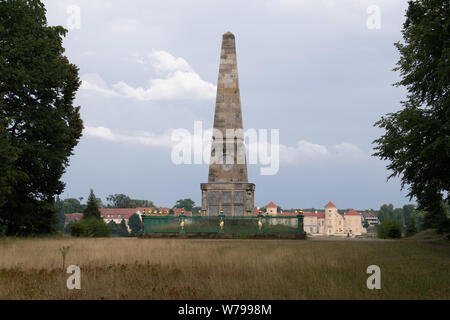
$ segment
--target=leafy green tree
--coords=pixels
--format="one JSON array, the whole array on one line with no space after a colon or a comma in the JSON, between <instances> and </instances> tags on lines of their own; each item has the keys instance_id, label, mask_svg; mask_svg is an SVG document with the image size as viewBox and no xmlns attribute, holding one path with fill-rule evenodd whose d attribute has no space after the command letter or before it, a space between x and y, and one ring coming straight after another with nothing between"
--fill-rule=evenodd
<instances>
[{"instance_id":1,"label":"leafy green tree","mask_svg":"<svg viewBox=\"0 0 450 320\"><path fill-rule=\"evenodd\" d=\"M109 225L105 223L103 219L99 219L90 217L92 218L83 219L79 222L72 224L70 230L72 236L81 237L111 237L111 229Z\"/></svg>"},{"instance_id":2,"label":"leafy green tree","mask_svg":"<svg viewBox=\"0 0 450 320\"><path fill-rule=\"evenodd\" d=\"M130 216L128 223L132 233L135 235L139 235L141 233L142 229L142 223L140 218L138 214L135 213Z\"/></svg>"},{"instance_id":3,"label":"leafy green tree","mask_svg":"<svg viewBox=\"0 0 450 320\"><path fill-rule=\"evenodd\" d=\"M414 218L413 220L412 218L407 228L405 236L408 237L412 236L418 232L416 226Z\"/></svg>"},{"instance_id":4,"label":"leafy green tree","mask_svg":"<svg viewBox=\"0 0 450 320\"><path fill-rule=\"evenodd\" d=\"M118 236L118 227L117 223L115 223L112 219L108 224L109 228L110 226L112 236Z\"/></svg>"},{"instance_id":5,"label":"leafy green tree","mask_svg":"<svg viewBox=\"0 0 450 320\"><path fill-rule=\"evenodd\" d=\"M182 208L186 211L191 211L192 213L194 206L195 208L195 203L193 200L189 199L184 199L182 200L178 200L176 203L175 208Z\"/></svg>"},{"instance_id":6,"label":"leafy green tree","mask_svg":"<svg viewBox=\"0 0 450 320\"><path fill-rule=\"evenodd\" d=\"M155 205L153 201L146 200L142 200L132 199L129 202L129 206L130 208L145 207L155 207Z\"/></svg>"},{"instance_id":7,"label":"leafy green tree","mask_svg":"<svg viewBox=\"0 0 450 320\"><path fill-rule=\"evenodd\" d=\"M401 226L398 222L391 219L386 219L385 221L377 226L377 234L378 238L401 238Z\"/></svg>"},{"instance_id":8,"label":"leafy green tree","mask_svg":"<svg viewBox=\"0 0 450 320\"><path fill-rule=\"evenodd\" d=\"M406 225L408 225L410 224L412 219L413 219L413 216L415 209L416 206L412 204L408 204L403 206L403 212Z\"/></svg>"},{"instance_id":9,"label":"leafy green tree","mask_svg":"<svg viewBox=\"0 0 450 320\"><path fill-rule=\"evenodd\" d=\"M80 221L77 223L71 223L70 226L70 234L75 237L79 237L83 236L84 231L83 226Z\"/></svg>"},{"instance_id":10,"label":"leafy green tree","mask_svg":"<svg viewBox=\"0 0 450 320\"><path fill-rule=\"evenodd\" d=\"M126 194L116 194L112 195L109 195L107 198L108 203L109 201L108 207L113 208L131 208L132 206L130 197L125 195Z\"/></svg>"},{"instance_id":11,"label":"leafy green tree","mask_svg":"<svg viewBox=\"0 0 450 320\"><path fill-rule=\"evenodd\" d=\"M118 236L123 237L128 237L129 235L128 229L126 225L126 223L124 219L122 219L120 224L118 226L117 232Z\"/></svg>"},{"instance_id":12,"label":"leafy green tree","mask_svg":"<svg viewBox=\"0 0 450 320\"><path fill-rule=\"evenodd\" d=\"M93 189L91 189L90 194L88 198L87 205L83 212L83 219L95 218L96 219L102 219L101 216L98 206L97 198L95 196Z\"/></svg>"},{"instance_id":13,"label":"leafy green tree","mask_svg":"<svg viewBox=\"0 0 450 320\"><path fill-rule=\"evenodd\" d=\"M400 58L394 70L399 71L403 79L395 85L407 87L408 95L407 100L402 103L403 109L395 113L391 113L381 118L375 125L386 130L385 134L374 142L376 146L374 155L389 161L387 168L393 172L388 179L397 176L401 177L402 187L408 186L409 196L417 198L420 209L425 211L423 223L424 228L436 228L447 221L443 200L449 200L450 174L450 101L450 2L439 0L410 1L402 31L404 42L395 44L400 53Z\"/></svg>"},{"instance_id":14,"label":"leafy green tree","mask_svg":"<svg viewBox=\"0 0 450 320\"><path fill-rule=\"evenodd\" d=\"M5 204L12 191L12 187L8 180L14 179L14 163L18 157L17 149L12 147L8 139L6 128L6 120L0 120L0 208Z\"/></svg>"},{"instance_id":15,"label":"leafy green tree","mask_svg":"<svg viewBox=\"0 0 450 320\"><path fill-rule=\"evenodd\" d=\"M46 11L42 2L38 0L2 0L0 6L0 117L7 123L0 125L6 129L6 145L3 137L2 148L12 148L16 151L3 153L14 160L13 165L14 177L6 177L8 193L6 203L3 199L0 209L0 223L7 226L7 234L54 233L57 210L54 206L55 196L62 193L66 185L60 180L68 165L69 159L82 134L83 125L78 108L73 105L75 94L81 83L78 76L78 68L65 57L62 42L67 30L60 26L47 26Z\"/></svg>"},{"instance_id":16,"label":"leafy green tree","mask_svg":"<svg viewBox=\"0 0 450 320\"><path fill-rule=\"evenodd\" d=\"M380 208L377 215L380 221L381 222L382 222L387 219L393 219L394 217L394 207L392 204L386 205L388 204L383 204Z\"/></svg>"}]
</instances>

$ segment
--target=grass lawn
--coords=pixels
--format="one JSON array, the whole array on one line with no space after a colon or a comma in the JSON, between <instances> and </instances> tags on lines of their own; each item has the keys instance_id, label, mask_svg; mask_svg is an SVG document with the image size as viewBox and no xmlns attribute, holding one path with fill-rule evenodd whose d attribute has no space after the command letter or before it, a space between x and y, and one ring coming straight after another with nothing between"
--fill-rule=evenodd
<instances>
[{"instance_id":1,"label":"grass lawn","mask_svg":"<svg viewBox=\"0 0 450 320\"><path fill-rule=\"evenodd\" d=\"M345 239L296 241L292 240L250 240L154 239L117 238L99 239L49 238L25 239L0 238L0 299L259 299L450 299L450 242L439 240L397 240ZM70 246L64 267L74 264L81 268L81 290L68 290L66 286L68 275L62 269L62 256L60 250L64 246ZM367 276L366 271L369 265L378 265L381 269L381 290L369 290L366 286Z\"/></svg>"}]
</instances>

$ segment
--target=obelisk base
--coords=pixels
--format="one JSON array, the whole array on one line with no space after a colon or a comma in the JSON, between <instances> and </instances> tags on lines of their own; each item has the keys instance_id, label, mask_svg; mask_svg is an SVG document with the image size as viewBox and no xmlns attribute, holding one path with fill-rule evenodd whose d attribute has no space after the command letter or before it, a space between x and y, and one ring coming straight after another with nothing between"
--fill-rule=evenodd
<instances>
[{"instance_id":1,"label":"obelisk base","mask_svg":"<svg viewBox=\"0 0 450 320\"><path fill-rule=\"evenodd\" d=\"M255 184L244 182L241 183L237 182L227 183L229 182L215 182L213 183L201 183L202 197L202 215L210 216L211 215L218 215L222 209L225 216L238 216L253 215L254 205L254 200Z\"/></svg>"}]
</instances>

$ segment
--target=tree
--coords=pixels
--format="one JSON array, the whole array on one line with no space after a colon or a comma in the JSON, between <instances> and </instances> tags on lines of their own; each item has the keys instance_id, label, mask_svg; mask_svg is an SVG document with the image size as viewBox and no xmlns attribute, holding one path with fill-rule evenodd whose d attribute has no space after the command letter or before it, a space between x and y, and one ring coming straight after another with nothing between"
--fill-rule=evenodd
<instances>
[{"instance_id":1,"label":"tree","mask_svg":"<svg viewBox=\"0 0 450 320\"><path fill-rule=\"evenodd\" d=\"M407 228L405 236L408 237L412 236L417 233L417 229L416 226L414 218L413 220L412 218Z\"/></svg>"},{"instance_id":2,"label":"tree","mask_svg":"<svg viewBox=\"0 0 450 320\"><path fill-rule=\"evenodd\" d=\"M130 208L145 207L155 207L155 205L153 201L146 200L142 200L132 199L129 202L129 206Z\"/></svg>"},{"instance_id":3,"label":"tree","mask_svg":"<svg viewBox=\"0 0 450 320\"><path fill-rule=\"evenodd\" d=\"M113 208L131 208L131 201L130 197L129 197L124 194L116 194L112 195L109 195L107 198L108 203L109 201L108 207Z\"/></svg>"},{"instance_id":4,"label":"tree","mask_svg":"<svg viewBox=\"0 0 450 320\"><path fill-rule=\"evenodd\" d=\"M412 219L413 219L413 216L415 209L416 206L412 204L408 204L403 206L403 212L406 225L408 225L410 224Z\"/></svg>"},{"instance_id":5,"label":"tree","mask_svg":"<svg viewBox=\"0 0 450 320\"><path fill-rule=\"evenodd\" d=\"M189 199L184 199L182 200L178 200L176 203L175 208L182 208L186 211L188 211L192 212L194 207L195 207L195 203L193 200Z\"/></svg>"},{"instance_id":6,"label":"tree","mask_svg":"<svg viewBox=\"0 0 450 320\"><path fill-rule=\"evenodd\" d=\"M91 189L90 194L87 201L87 205L83 212L83 219L87 219L91 218L98 219L102 219L101 216L98 206L97 198L96 197L94 193L93 189Z\"/></svg>"},{"instance_id":7,"label":"tree","mask_svg":"<svg viewBox=\"0 0 450 320\"><path fill-rule=\"evenodd\" d=\"M377 234L378 238L401 238L401 227L399 223L398 222L391 219L386 219L385 221L377 226Z\"/></svg>"},{"instance_id":8,"label":"tree","mask_svg":"<svg viewBox=\"0 0 450 320\"><path fill-rule=\"evenodd\" d=\"M119 224L117 229L117 233L119 237L128 237L129 235L128 229L127 227L124 219L122 219L120 224Z\"/></svg>"},{"instance_id":9,"label":"tree","mask_svg":"<svg viewBox=\"0 0 450 320\"><path fill-rule=\"evenodd\" d=\"M380 208L378 215L377 215L380 221L381 222L382 222L387 219L393 219L394 217L394 207L392 204L386 205L388 204L383 204Z\"/></svg>"},{"instance_id":10,"label":"tree","mask_svg":"<svg viewBox=\"0 0 450 320\"><path fill-rule=\"evenodd\" d=\"M62 26L48 27L45 15L46 11L42 2L38 0L0 0L0 118L7 122L1 126L6 128L6 149L11 147L16 151L7 151L1 154L16 160L12 163L14 175L6 177L8 193L7 198L0 207L0 223L7 226L7 234L54 233L57 210L54 205L55 196L62 193L65 186L61 179L81 135L83 126L78 107L73 106L75 94L81 83L78 76L78 68L65 57L62 41L67 32ZM3 140L1 148L5 148L4 135L3 131Z\"/></svg>"},{"instance_id":11,"label":"tree","mask_svg":"<svg viewBox=\"0 0 450 320\"><path fill-rule=\"evenodd\" d=\"M110 226L112 236L118 236L118 226L112 219L108 224L109 228Z\"/></svg>"},{"instance_id":12,"label":"tree","mask_svg":"<svg viewBox=\"0 0 450 320\"><path fill-rule=\"evenodd\" d=\"M135 213L130 216L128 223L132 233L135 235L139 235L141 233L142 229L142 225L141 220L138 214Z\"/></svg>"},{"instance_id":13,"label":"tree","mask_svg":"<svg viewBox=\"0 0 450 320\"><path fill-rule=\"evenodd\" d=\"M424 228L436 228L448 220L443 200L449 200L450 176L450 107L450 7L449 1L434 0L418 1L410 1L402 31L404 42L395 44L400 53L400 58L394 71L399 71L403 79L394 85L405 86L408 92L407 100L402 103L404 109L381 118L375 125L386 130L385 134L374 142L376 146L374 155L389 161L387 168L393 172L388 178L401 176L402 188L408 186L408 196L417 198L419 208L425 211L423 223Z\"/></svg>"},{"instance_id":14,"label":"tree","mask_svg":"<svg viewBox=\"0 0 450 320\"><path fill-rule=\"evenodd\" d=\"M11 194L12 188L8 180L13 180L14 170L14 163L18 157L17 148L12 147L8 139L6 128L6 121L0 119L0 208L5 204L10 194Z\"/></svg>"},{"instance_id":15,"label":"tree","mask_svg":"<svg viewBox=\"0 0 450 320\"><path fill-rule=\"evenodd\" d=\"M81 237L111 237L111 229L109 225L105 223L103 219L99 219L91 217L91 218L83 219L79 222L72 224L70 230L72 236Z\"/></svg>"}]
</instances>

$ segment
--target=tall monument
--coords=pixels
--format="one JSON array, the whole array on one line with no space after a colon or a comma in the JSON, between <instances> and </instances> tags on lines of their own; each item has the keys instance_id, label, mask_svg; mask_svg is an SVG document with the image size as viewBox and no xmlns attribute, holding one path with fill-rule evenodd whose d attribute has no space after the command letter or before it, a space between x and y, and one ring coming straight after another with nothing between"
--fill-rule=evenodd
<instances>
[{"instance_id":1,"label":"tall monument","mask_svg":"<svg viewBox=\"0 0 450 320\"><path fill-rule=\"evenodd\" d=\"M209 168L208 183L201 183L202 199L202 215L217 215L222 210L225 215L237 216L242 215L252 215L254 207L254 197L255 185L248 182L241 107L236 54L235 37L232 33L228 32L223 35L218 79L211 153L211 159Z\"/></svg>"}]
</instances>

